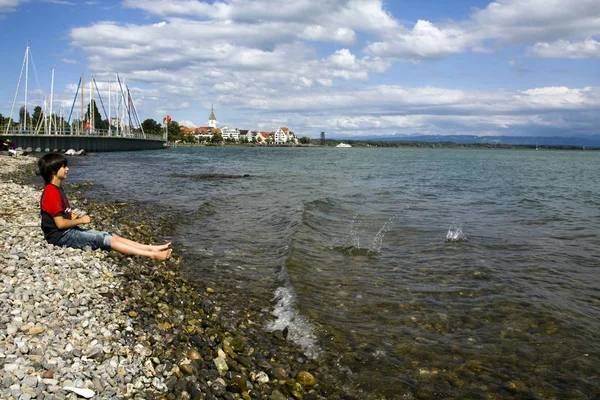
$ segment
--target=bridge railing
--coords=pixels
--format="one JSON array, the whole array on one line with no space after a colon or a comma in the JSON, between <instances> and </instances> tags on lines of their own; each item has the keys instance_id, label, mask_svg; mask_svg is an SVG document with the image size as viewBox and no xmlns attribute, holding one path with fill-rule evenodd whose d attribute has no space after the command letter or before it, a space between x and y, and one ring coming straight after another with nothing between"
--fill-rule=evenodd
<instances>
[{"instance_id":1,"label":"bridge railing","mask_svg":"<svg viewBox=\"0 0 600 400\"><path fill-rule=\"evenodd\" d=\"M0 137L4 135L20 135L43 136L53 135L64 136L78 136L101 137L111 137L130 138L152 140L159 140L164 141L164 135L144 134L139 130L125 131L110 130L112 131L98 129L94 130L86 129L83 130L70 128L51 130L47 132L41 131L37 133L33 132L17 127L10 127L7 132L6 125L0 127Z\"/></svg>"}]
</instances>

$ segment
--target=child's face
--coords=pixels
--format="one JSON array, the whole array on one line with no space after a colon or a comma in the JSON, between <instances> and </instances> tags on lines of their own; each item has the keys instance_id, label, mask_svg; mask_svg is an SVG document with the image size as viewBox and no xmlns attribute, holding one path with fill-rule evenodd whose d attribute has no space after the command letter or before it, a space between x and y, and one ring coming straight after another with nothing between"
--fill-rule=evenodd
<instances>
[{"instance_id":1,"label":"child's face","mask_svg":"<svg viewBox=\"0 0 600 400\"><path fill-rule=\"evenodd\" d=\"M56 176L57 178L61 180L61 181L66 179L67 177L68 172L69 168L67 166L63 166L57 171Z\"/></svg>"}]
</instances>

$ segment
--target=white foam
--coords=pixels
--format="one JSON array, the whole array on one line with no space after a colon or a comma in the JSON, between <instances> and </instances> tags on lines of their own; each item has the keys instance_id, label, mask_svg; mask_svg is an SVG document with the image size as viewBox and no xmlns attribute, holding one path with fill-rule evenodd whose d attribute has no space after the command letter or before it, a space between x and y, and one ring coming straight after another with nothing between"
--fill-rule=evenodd
<instances>
[{"instance_id":1,"label":"white foam","mask_svg":"<svg viewBox=\"0 0 600 400\"><path fill-rule=\"evenodd\" d=\"M449 229L446 236L446 242L451 242L466 241L467 239L465 235L463 234L462 229L461 227L457 227L453 225Z\"/></svg>"},{"instance_id":2,"label":"white foam","mask_svg":"<svg viewBox=\"0 0 600 400\"><path fill-rule=\"evenodd\" d=\"M272 314L276 317L276 320L269 324L266 329L268 331L282 330L288 327L288 340L300 345L306 355L314 359L320 355L321 351L317 344L317 339L313 331L312 325L302 316L298 312L296 306L296 294L286 278L286 285L276 289L273 300L276 301Z\"/></svg>"}]
</instances>

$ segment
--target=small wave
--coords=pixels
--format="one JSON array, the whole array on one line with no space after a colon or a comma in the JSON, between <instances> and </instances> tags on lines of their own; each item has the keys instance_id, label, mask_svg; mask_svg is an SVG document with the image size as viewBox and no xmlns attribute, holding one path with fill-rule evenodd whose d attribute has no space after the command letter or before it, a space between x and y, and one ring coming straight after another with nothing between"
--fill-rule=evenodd
<instances>
[{"instance_id":1,"label":"small wave","mask_svg":"<svg viewBox=\"0 0 600 400\"><path fill-rule=\"evenodd\" d=\"M347 255L370 255L376 253L373 251L369 248L363 248L352 246L336 246L332 248L333 250Z\"/></svg>"},{"instance_id":2,"label":"small wave","mask_svg":"<svg viewBox=\"0 0 600 400\"><path fill-rule=\"evenodd\" d=\"M446 237L445 241L448 242L454 242L467 241L467 239L464 233L463 232L461 227L459 227L451 226L448 231Z\"/></svg>"},{"instance_id":3,"label":"small wave","mask_svg":"<svg viewBox=\"0 0 600 400\"><path fill-rule=\"evenodd\" d=\"M169 175L172 178L189 178L195 180L211 180L230 179L234 179L247 178L251 176L248 174L241 175L221 174L189 174L173 173Z\"/></svg>"},{"instance_id":4,"label":"small wave","mask_svg":"<svg viewBox=\"0 0 600 400\"><path fill-rule=\"evenodd\" d=\"M311 324L302 316L297 312L296 301L297 297L287 278L287 274L284 269L281 274L285 276L285 285L276 289L273 300L276 301L272 314L276 317L276 320L270 323L266 328L267 331L283 330L288 327L288 339L299 345L307 356L314 359L318 358L321 352L317 344L317 339L313 331Z\"/></svg>"}]
</instances>

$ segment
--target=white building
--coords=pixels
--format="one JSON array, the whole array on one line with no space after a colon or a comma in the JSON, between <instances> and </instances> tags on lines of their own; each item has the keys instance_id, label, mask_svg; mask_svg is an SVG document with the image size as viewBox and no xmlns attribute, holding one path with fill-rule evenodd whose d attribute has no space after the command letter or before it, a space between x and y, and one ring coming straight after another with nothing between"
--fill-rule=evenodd
<instances>
[{"instance_id":1,"label":"white building","mask_svg":"<svg viewBox=\"0 0 600 400\"><path fill-rule=\"evenodd\" d=\"M261 132L253 130L248 130L247 135L248 142L252 142L252 140L257 138L257 135Z\"/></svg>"},{"instance_id":2,"label":"white building","mask_svg":"<svg viewBox=\"0 0 600 400\"><path fill-rule=\"evenodd\" d=\"M239 129L235 128L222 127L221 130L222 136L224 140L227 139L232 139L236 141L236 142L239 141L240 137L240 133Z\"/></svg>"},{"instance_id":3,"label":"white building","mask_svg":"<svg viewBox=\"0 0 600 400\"><path fill-rule=\"evenodd\" d=\"M297 139L293 133L286 127L280 127L274 134L274 143L277 144L283 144L292 143L297 144Z\"/></svg>"}]
</instances>

